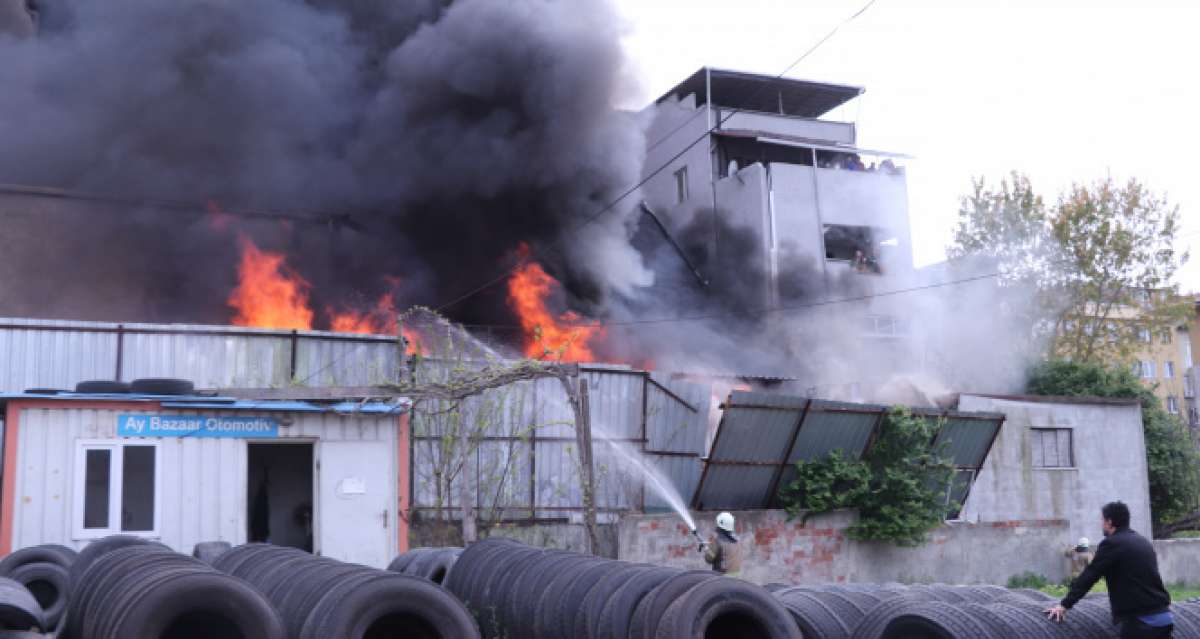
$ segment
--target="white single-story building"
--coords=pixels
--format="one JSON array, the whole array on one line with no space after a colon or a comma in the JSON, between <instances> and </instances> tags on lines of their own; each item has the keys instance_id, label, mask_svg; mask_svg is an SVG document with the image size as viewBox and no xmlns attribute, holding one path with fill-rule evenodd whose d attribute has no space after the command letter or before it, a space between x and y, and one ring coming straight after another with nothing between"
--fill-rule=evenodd
<instances>
[{"instance_id":1,"label":"white single-story building","mask_svg":"<svg viewBox=\"0 0 1200 639\"><path fill-rule=\"evenodd\" d=\"M971 522L993 522L1013 520L1069 520L1071 539L1062 541L1065 546L1086 535L1096 545L1102 537L1100 508L1109 501L1125 501L1131 512L1131 527L1147 536L1151 534L1148 468L1140 404L1133 399L962 394L959 399L959 410L1003 413L1006 418L964 504L959 518Z\"/></svg>"},{"instance_id":2,"label":"white single-story building","mask_svg":"<svg viewBox=\"0 0 1200 639\"><path fill-rule=\"evenodd\" d=\"M190 552L196 542L218 540L239 544L257 540L293 546L338 559L379 567L407 548L407 524L401 517L409 492L408 402L343 402L255 401L221 397L66 393L44 394L0 394L4 420L0 556L22 547L52 542L79 548L94 539L117 533L149 537L181 552Z\"/></svg>"}]
</instances>

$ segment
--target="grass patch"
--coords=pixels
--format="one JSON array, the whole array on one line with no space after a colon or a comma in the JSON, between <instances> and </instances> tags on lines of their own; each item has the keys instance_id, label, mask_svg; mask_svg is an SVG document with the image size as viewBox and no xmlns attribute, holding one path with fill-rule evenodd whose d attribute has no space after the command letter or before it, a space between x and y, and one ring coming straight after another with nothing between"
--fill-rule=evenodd
<instances>
[{"instance_id":1,"label":"grass patch","mask_svg":"<svg viewBox=\"0 0 1200 639\"><path fill-rule=\"evenodd\" d=\"M1167 588L1173 602L1179 602L1198 597L1200 597L1200 588L1186 587L1177 583L1176 585L1169 585ZM1047 584L1036 588L1039 590L1060 599L1067 594L1068 588L1066 585L1054 584ZM1097 593L1107 593L1106 583L1102 579L1092 588L1090 592Z\"/></svg>"}]
</instances>

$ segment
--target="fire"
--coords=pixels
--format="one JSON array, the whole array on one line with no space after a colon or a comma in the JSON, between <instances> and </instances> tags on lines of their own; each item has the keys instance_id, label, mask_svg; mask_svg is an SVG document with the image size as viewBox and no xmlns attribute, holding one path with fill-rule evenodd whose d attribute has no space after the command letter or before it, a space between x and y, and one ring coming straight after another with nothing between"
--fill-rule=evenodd
<instances>
[{"instance_id":1,"label":"fire","mask_svg":"<svg viewBox=\"0 0 1200 639\"><path fill-rule=\"evenodd\" d=\"M226 303L238 312L232 321L234 325L280 329L312 329L314 317L309 298L310 284L286 265L286 257L282 254L260 250L248 237L240 235L241 257L238 270L239 283ZM395 318L397 314L393 296L385 293L371 310L364 312L348 309L338 312L326 308L332 331L353 333L395 335L396 331ZM408 353L412 354L422 350L420 334L405 327L404 334L408 342Z\"/></svg>"},{"instance_id":2,"label":"fire","mask_svg":"<svg viewBox=\"0 0 1200 639\"><path fill-rule=\"evenodd\" d=\"M232 321L234 325L283 329L312 329L313 313L309 305L310 284L285 265L285 255L261 250L246 236L240 234L241 258L238 269L239 282L226 303L238 312Z\"/></svg>"},{"instance_id":3,"label":"fire","mask_svg":"<svg viewBox=\"0 0 1200 639\"><path fill-rule=\"evenodd\" d=\"M568 311L555 317L547 308L546 300L559 284L537 262L528 261L513 274L508 283L508 296L509 304L517 314L525 334L525 356L538 359L553 358L571 362L592 361L596 359L591 343L604 335L603 327L581 323L582 318L576 313Z\"/></svg>"},{"instance_id":4,"label":"fire","mask_svg":"<svg viewBox=\"0 0 1200 639\"><path fill-rule=\"evenodd\" d=\"M326 309L331 319L330 330L337 332L395 335L397 312L392 294L384 294L372 309L363 313L350 308L339 312ZM420 334L406 326L402 331L408 345L407 349L408 355L425 351Z\"/></svg>"}]
</instances>

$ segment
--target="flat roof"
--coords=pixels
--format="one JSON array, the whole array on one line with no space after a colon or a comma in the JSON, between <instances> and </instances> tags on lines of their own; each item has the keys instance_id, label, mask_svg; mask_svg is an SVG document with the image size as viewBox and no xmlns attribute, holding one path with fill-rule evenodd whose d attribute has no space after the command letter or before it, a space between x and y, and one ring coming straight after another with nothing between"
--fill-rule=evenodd
<instances>
[{"instance_id":1,"label":"flat roof","mask_svg":"<svg viewBox=\"0 0 1200 639\"><path fill-rule=\"evenodd\" d=\"M370 400L366 401L344 401L318 402L291 400L245 399L212 395L154 395L127 393L79 393L62 391L54 393L0 393L0 403L11 401L48 401L69 404L73 402L156 403L167 409L190 410L214 410L276 412L297 412L351 414L388 414L401 412L411 407L411 402L405 398L397 398L391 401Z\"/></svg>"},{"instance_id":2,"label":"flat roof","mask_svg":"<svg viewBox=\"0 0 1200 639\"><path fill-rule=\"evenodd\" d=\"M863 87L772 76L707 67L703 67L659 98L655 103L660 103L672 97L682 98L695 93L698 105L707 103L710 80L714 105L767 113L780 113L811 118L819 117L866 92Z\"/></svg>"},{"instance_id":3,"label":"flat roof","mask_svg":"<svg viewBox=\"0 0 1200 639\"><path fill-rule=\"evenodd\" d=\"M1140 401L1132 398L1114 398L1090 396L1063 396L1007 394L963 393L959 396L970 396L1012 401L1038 403L1081 404L1127 406L1140 405Z\"/></svg>"}]
</instances>

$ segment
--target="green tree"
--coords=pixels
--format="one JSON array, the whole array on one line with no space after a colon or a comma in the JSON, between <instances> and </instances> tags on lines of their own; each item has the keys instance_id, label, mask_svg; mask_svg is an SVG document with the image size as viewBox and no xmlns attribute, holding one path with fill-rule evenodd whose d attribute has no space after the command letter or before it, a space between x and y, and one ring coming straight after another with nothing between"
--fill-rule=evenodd
<instances>
[{"instance_id":1,"label":"green tree","mask_svg":"<svg viewBox=\"0 0 1200 639\"><path fill-rule=\"evenodd\" d=\"M914 416L907 408L895 407L889 411L882 423L879 435L862 460L848 460L837 450L821 460L797 463L797 478L780 491L780 499L791 517L820 513L841 508L857 508L860 519L847 530L848 537L861 540L890 541L903 546L915 546L924 542L929 531L943 523L947 510L947 495L955 470L952 462L941 449L932 444L940 424L937 420Z\"/></svg>"},{"instance_id":2,"label":"green tree","mask_svg":"<svg viewBox=\"0 0 1200 639\"><path fill-rule=\"evenodd\" d=\"M972 193L963 198L954 240L947 253L951 258L982 257L996 262L1003 287L1022 286L1034 290L1037 300L1026 320L1034 337L1044 337L1050 354L1078 361L1127 361L1138 348L1139 334L1148 331L1155 333L1175 327L1187 313L1187 304L1180 300L1172 277L1189 256L1174 249L1179 226L1179 210L1135 180L1119 185L1109 178L1087 185L1075 185L1048 208L1026 177L1015 173L992 189L981 179L974 182Z\"/></svg>"},{"instance_id":3,"label":"green tree","mask_svg":"<svg viewBox=\"0 0 1200 639\"><path fill-rule=\"evenodd\" d=\"M1157 397L1124 367L1072 361L1052 360L1038 366L1032 371L1026 392L1037 395L1084 396L1137 399L1141 406L1149 472L1151 511L1156 529L1195 510L1200 502L1200 456L1186 428L1176 417L1166 413Z\"/></svg>"}]
</instances>

